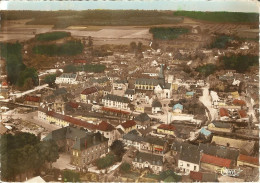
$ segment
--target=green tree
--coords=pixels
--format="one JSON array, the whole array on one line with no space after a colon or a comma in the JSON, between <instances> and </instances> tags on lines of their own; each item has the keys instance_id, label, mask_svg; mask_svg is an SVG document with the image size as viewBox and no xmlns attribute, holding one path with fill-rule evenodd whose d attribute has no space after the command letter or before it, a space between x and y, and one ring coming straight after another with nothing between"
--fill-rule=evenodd
<instances>
[{"instance_id":1,"label":"green tree","mask_svg":"<svg viewBox=\"0 0 260 183\"><path fill-rule=\"evenodd\" d=\"M123 156L121 155L123 155L125 151L124 147L124 143L120 140L115 140L110 147L110 149L116 156L121 157Z\"/></svg>"},{"instance_id":2,"label":"green tree","mask_svg":"<svg viewBox=\"0 0 260 183\"><path fill-rule=\"evenodd\" d=\"M121 164L119 170L120 168L120 172L125 173L129 172L131 167L132 166L128 163L125 162Z\"/></svg>"},{"instance_id":3,"label":"green tree","mask_svg":"<svg viewBox=\"0 0 260 183\"><path fill-rule=\"evenodd\" d=\"M47 83L50 87L54 86L56 78L56 74L50 74L46 76L45 75L44 82Z\"/></svg>"},{"instance_id":4,"label":"green tree","mask_svg":"<svg viewBox=\"0 0 260 183\"><path fill-rule=\"evenodd\" d=\"M142 48L143 44L142 42L138 42L137 49L138 52L142 52Z\"/></svg>"},{"instance_id":5,"label":"green tree","mask_svg":"<svg viewBox=\"0 0 260 183\"><path fill-rule=\"evenodd\" d=\"M37 72L37 70L33 68L28 68L24 69L21 73L20 71L19 77L16 84L18 85L16 86L22 87L24 86L27 79L30 78L32 79L32 84L33 86L37 86L39 84L39 80ZM28 85L27 89L28 88L31 89L32 87ZM30 82L26 84L31 84L31 81L27 80L29 81L26 82Z\"/></svg>"},{"instance_id":6,"label":"green tree","mask_svg":"<svg viewBox=\"0 0 260 183\"><path fill-rule=\"evenodd\" d=\"M47 140L49 141L44 141L40 143L39 148L39 152L41 156L45 161L50 163L51 167L52 165L52 163L56 161L59 157L59 153L58 150L59 150L58 146L55 141L51 140Z\"/></svg>"},{"instance_id":7,"label":"green tree","mask_svg":"<svg viewBox=\"0 0 260 183\"><path fill-rule=\"evenodd\" d=\"M114 164L115 160L115 156L113 154L109 154L105 156L106 157L101 158L96 161L96 164L99 169L103 169L108 167Z\"/></svg>"},{"instance_id":8,"label":"green tree","mask_svg":"<svg viewBox=\"0 0 260 183\"><path fill-rule=\"evenodd\" d=\"M159 176L160 180L164 180L166 182L173 180L175 180L172 182L177 182L181 180L181 176L177 175L176 173L171 170L168 170L160 172Z\"/></svg>"},{"instance_id":9,"label":"green tree","mask_svg":"<svg viewBox=\"0 0 260 183\"><path fill-rule=\"evenodd\" d=\"M63 173L63 181L66 182L80 182L80 174L77 172L75 172L71 170L65 170Z\"/></svg>"}]
</instances>

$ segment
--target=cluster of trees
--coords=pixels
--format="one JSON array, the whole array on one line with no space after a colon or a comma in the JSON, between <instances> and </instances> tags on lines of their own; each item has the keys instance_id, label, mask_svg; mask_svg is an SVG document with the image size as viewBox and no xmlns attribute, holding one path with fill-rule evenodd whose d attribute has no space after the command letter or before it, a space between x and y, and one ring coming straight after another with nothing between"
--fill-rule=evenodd
<instances>
[{"instance_id":1,"label":"cluster of trees","mask_svg":"<svg viewBox=\"0 0 260 183\"><path fill-rule=\"evenodd\" d=\"M38 76L37 71L33 68L29 68L23 63L22 56L22 45L18 42L14 43L0 43L0 49L1 57L5 58L6 62L7 79L9 83L13 85L17 85L20 89L25 90L30 89L34 86L38 85Z\"/></svg>"},{"instance_id":2,"label":"cluster of trees","mask_svg":"<svg viewBox=\"0 0 260 183\"><path fill-rule=\"evenodd\" d=\"M208 21L219 22L236 22L251 23L255 23L259 21L259 17L258 13L252 13L234 12L210 12L192 11L178 11L174 12L175 17L176 16L183 16L196 19Z\"/></svg>"},{"instance_id":3,"label":"cluster of trees","mask_svg":"<svg viewBox=\"0 0 260 183\"><path fill-rule=\"evenodd\" d=\"M210 49L216 48L221 49L226 49L229 45L230 47L230 41L234 40L234 38L230 36L226 35L218 35L215 39L209 46Z\"/></svg>"},{"instance_id":4,"label":"cluster of trees","mask_svg":"<svg viewBox=\"0 0 260 183\"><path fill-rule=\"evenodd\" d=\"M181 34L185 34L189 32L190 30L188 28L180 27L153 27L149 29L149 32L153 34L153 39L164 40L172 40L178 38Z\"/></svg>"},{"instance_id":5,"label":"cluster of trees","mask_svg":"<svg viewBox=\"0 0 260 183\"><path fill-rule=\"evenodd\" d=\"M55 85L56 75L57 74L50 74L46 76L45 75L44 82L50 86L51 87L53 87Z\"/></svg>"},{"instance_id":6,"label":"cluster of trees","mask_svg":"<svg viewBox=\"0 0 260 183\"><path fill-rule=\"evenodd\" d=\"M109 167L115 163L115 155L111 153L109 154L108 154L104 157L97 160L96 163L97 167L100 169L104 169L108 167Z\"/></svg>"},{"instance_id":7,"label":"cluster of trees","mask_svg":"<svg viewBox=\"0 0 260 183\"><path fill-rule=\"evenodd\" d=\"M232 55L230 56L224 56L220 58L221 67L222 69L235 70L238 72L242 73L247 71L248 70L250 66L259 66L259 60L258 56L248 55Z\"/></svg>"},{"instance_id":8,"label":"cluster of trees","mask_svg":"<svg viewBox=\"0 0 260 183\"><path fill-rule=\"evenodd\" d=\"M64 68L64 72L67 73L74 73L78 71L83 71L90 72L99 73L104 72L104 71L106 68L106 66L101 64L86 64L83 66L77 66L70 64L68 66L67 64Z\"/></svg>"},{"instance_id":9,"label":"cluster of trees","mask_svg":"<svg viewBox=\"0 0 260 183\"><path fill-rule=\"evenodd\" d=\"M217 66L213 64L205 64L207 65L200 66L195 69L195 71L199 72L202 76L206 77L212 74L217 70Z\"/></svg>"},{"instance_id":10,"label":"cluster of trees","mask_svg":"<svg viewBox=\"0 0 260 183\"><path fill-rule=\"evenodd\" d=\"M59 45L53 44L47 44L37 45L33 47L33 52L34 54L38 54L52 56L63 56L67 55L68 56L73 56L82 53L84 47L80 40L74 40L72 41L68 41L64 43Z\"/></svg>"},{"instance_id":11,"label":"cluster of trees","mask_svg":"<svg viewBox=\"0 0 260 183\"><path fill-rule=\"evenodd\" d=\"M64 170L63 175L63 181L66 182L80 182L80 174L77 172L70 170Z\"/></svg>"},{"instance_id":12,"label":"cluster of trees","mask_svg":"<svg viewBox=\"0 0 260 183\"><path fill-rule=\"evenodd\" d=\"M28 133L20 133L15 135L8 134L1 136L1 175L3 180L8 181L16 181L15 178L16 176L20 175L20 179L22 174L27 174L31 172L38 173L44 164L47 162L51 163L56 161L59 157L57 144L53 141L43 141L41 142L39 138L32 134Z\"/></svg>"},{"instance_id":13,"label":"cluster of trees","mask_svg":"<svg viewBox=\"0 0 260 183\"><path fill-rule=\"evenodd\" d=\"M125 162L121 164L119 168L119 171L122 173L128 173L130 171L131 167L132 166L128 163Z\"/></svg>"},{"instance_id":14,"label":"cluster of trees","mask_svg":"<svg viewBox=\"0 0 260 183\"><path fill-rule=\"evenodd\" d=\"M55 32L50 32L39 34L35 36L36 40L41 41L52 41L60 39L67 37L70 37L71 35L71 33L69 32L57 31Z\"/></svg>"},{"instance_id":15,"label":"cluster of trees","mask_svg":"<svg viewBox=\"0 0 260 183\"><path fill-rule=\"evenodd\" d=\"M92 50L92 55L95 57L102 57L109 56L113 55L113 52L109 52L106 50L102 49L99 49L95 48L97 49Z\"/></svg>"}]
</instances>

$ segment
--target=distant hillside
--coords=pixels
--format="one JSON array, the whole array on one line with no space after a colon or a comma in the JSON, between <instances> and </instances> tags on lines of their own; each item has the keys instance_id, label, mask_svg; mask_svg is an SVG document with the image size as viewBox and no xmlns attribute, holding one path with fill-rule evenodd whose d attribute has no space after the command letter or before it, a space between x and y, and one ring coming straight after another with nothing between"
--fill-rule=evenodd
<instances>
[{"instance_id":1,"label":"distant hillside","mask_svg":"<svg viewBox=\"0 0 260 183\"><path fill-rule=\"evenodd\" d=\"M259 21L259 14L257 13L251 13L233 12L210 12L192 11L177 11L173 13L176 16L182 16L200 20L215 22L226 23L258 23Z\"/></svg>"},{"instance_id":2,"label":"distant hillside","mask_svg":"<svg viewBox=\"0 0 260 183\"><path fill-rule=\"evenodd\" d=\"M150 11L132 10L87 10L85 11L1 11L3 21L4 20L10 20L29 19L33 19L26 24L37 25L54 25L55 28L65 28L69 26L82 25L111 26L127 26L148 25L171 24L183 22L183 18L173 15L172 11L158 11L154 10Z\"/></svg>"}]
</instances>

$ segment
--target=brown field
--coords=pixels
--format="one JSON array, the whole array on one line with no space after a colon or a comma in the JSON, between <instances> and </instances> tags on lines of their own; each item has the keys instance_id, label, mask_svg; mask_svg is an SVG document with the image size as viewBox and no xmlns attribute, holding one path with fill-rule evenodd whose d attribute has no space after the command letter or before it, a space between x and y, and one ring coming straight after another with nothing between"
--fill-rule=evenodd
<instances>
[{"instance_id":1,"label":"brown field","mask_svg":"<svg viewBox=\"0 0 260 183\"><path fill-rule=\"evenodd\" d=\"M133 41L142 41L146 46L152 40L152 36L149 32L149 28L153 26L150 26L72 26L65 29L53 29L53 25L26 25L26 21L27 22L31 20L17 20L13 21L8 21L4 22L2 30L0 34L0 41L25 41L32 38L37 34L42 33L53 31L66 31L71 32L72 36L79 38L87 37L92 36L96 45L107 44L128 44ZM182 23L177 24L157 25L153 25L156 26L187 26L194 27L199 26L203 32L203 30L208 30L207 32L208 34L215 33L225 33L227 34L234 33L239 30L249 29L251 25L241 24L232 24L210 23L206 23L199 21L193 20L186 17Z\"/></svg>"}]
</instances>

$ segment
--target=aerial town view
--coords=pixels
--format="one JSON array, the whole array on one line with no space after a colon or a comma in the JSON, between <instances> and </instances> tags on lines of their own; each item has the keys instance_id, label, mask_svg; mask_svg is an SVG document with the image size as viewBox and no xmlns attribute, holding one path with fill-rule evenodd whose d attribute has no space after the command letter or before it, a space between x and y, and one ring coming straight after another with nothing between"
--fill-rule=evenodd
<instances>
[{"instance_id":1,"label":"aerial town view","mask_svg":"<svg viewBox=\"0 0 260 183\"><path fill-rule=\"evenodd\" d=\"M1 180L7 182L178 182L259 182L259 13L230 12L131 10L42 11L15 11L1 11L0 52L0 108Z\"/></svg>"}]
</instances>

